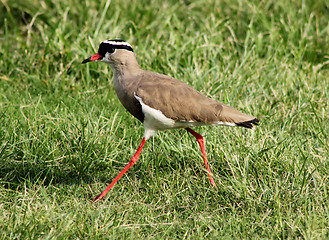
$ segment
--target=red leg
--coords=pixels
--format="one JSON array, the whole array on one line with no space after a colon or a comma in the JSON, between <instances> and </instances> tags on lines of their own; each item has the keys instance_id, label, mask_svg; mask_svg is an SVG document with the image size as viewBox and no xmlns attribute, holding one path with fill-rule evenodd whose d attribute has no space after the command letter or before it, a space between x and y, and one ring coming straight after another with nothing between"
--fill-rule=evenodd
<instances>
[{"instance_id":1,"label":"red leg","mask_svg":"<svg viewBox=\"0 0 329 240\"><path fill-rule=\"evenodd\" d=\"M204 163L208 172L208 176L212 186L215 188L216 188L216 185L213 179L212 174L210 168L208 164L208 162L205 149L204 140L202 136L203 135L201 135L189 128L186 128L186 130L194 136L197 140L200 146L202 154L204 161Z\"/></svg>"},{"instance_id":2,"label":"red leg","mask_svg":"<svg viewBox=\"0 0 329 240\"><path fill-rule=\"evenodd\" d=\"M102 199L108 192L113 186L122 176L128 169L136 163L139 158L139 156L146 141L144 137L143 137L142 141L138 149L134 155L132 157L130 161L127 165L119 174L105 190L94 199L92 200L95 202L96 202Z\"/></svg>"}]
</instances>

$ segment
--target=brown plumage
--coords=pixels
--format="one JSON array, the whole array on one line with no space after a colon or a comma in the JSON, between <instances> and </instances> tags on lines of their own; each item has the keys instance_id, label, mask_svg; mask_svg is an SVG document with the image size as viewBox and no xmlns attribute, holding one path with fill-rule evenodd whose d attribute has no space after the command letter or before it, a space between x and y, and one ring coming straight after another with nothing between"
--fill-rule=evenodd
<instances>
[{"instance_id":1,"label":"brown plumage","mask_svg":"<svg viewBox=\"0 0 329 240\"><path fill-rule=\"evenodd\" d=\"M142 71L141 74L135 77L142 79L136 87L136 95L142 98L144 103L152 108L160 110L165 116L176 121L190 121L207 124L216 124L219 122L226 122L234 124L245 122L254 121L255 117L244 114L237 110L207 97L185 83L179 80L163 75L146 71Z\"/></svg>"}]
</instances>

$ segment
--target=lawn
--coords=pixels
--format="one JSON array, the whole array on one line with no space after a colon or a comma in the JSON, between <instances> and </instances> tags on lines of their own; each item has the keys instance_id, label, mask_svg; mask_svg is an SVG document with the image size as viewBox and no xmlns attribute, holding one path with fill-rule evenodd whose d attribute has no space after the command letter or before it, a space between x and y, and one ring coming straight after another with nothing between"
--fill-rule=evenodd
<instances>
[{"instance_id":1,"label":"lawn","mask_svg":"<svg viewBox=\"0 0 329 240\"><path fill-rule=\"evenodd\" d=\"M251 239L329 239L329 233L329 79L329 4L327 0L263 1L241 0L154 1L89 0L83 1L2 0L0 7L0 239ZM112 70L105 63L93 63L82 65L81 61L95 53L101 40L120 38L130 43L142 68L173 76L189 84L204 94L260 119L261 123L255 130L225 127L200 127L194 129L205 137L208 158L218 189L211 188L197 141L183 129L160 132L146 143L139 161L124 175L102 201L94 203L90 200L100 193L123 168L137 149L144 132L143 126L126 111L117 98L112 85Z\"/></svg>"}]
</instances>

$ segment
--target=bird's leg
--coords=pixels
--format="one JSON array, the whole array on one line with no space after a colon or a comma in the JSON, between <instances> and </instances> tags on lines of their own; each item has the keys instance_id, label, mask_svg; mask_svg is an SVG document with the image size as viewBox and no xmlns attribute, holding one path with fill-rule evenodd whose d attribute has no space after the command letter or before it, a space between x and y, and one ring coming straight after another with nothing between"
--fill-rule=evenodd
<instances>
[{"instance_id":1,"label":"bird's leg","mask_svg":"<svg viewBox=\"0 0 329 240\"><path fill-rule=\"evenodd\" d=\"M142 141L139 146L137 151L136 152L132 157L130 161L126 166L119 174L111 183L104 191L95 198L94 197L93 202L96 202L102 199L108 192L113 186L122 176L128 169L136 163L139 158L141 152L146 141L145 137L143 137Z\"/></svg>"},{"instance_id":2,"label":"bird's leg","mask_svg":"<svg viewBox=\"0 0 329 240\"><path fill-rule=\"evenodd\" d=\"M200 146L204 162L205 165L208 172L208 176L212 186L215 188L216 188L216 185L213 179L212 174L210 168L208 164L208 162L205 149L204 140L202 136L203 135L201 135L189 128L186 128L186 130L194 136L198 142Z\"/></svg>"}]
</instances>

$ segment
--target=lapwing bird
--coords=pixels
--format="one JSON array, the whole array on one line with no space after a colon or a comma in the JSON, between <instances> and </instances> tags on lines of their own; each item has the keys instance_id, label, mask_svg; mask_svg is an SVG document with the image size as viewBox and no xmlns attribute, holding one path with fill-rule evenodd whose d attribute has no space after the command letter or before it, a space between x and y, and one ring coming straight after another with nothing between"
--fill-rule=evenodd
<instances>
[{"instance_id":1,"label":"lapwing bird","mask_svg":"<svg viewBox=\"0 0 329 240\"><path fill-rule=\"evenodd\" d=\"M81 62L86 63L93 61L99 61L107 63L113 68L113 82L116 93L120 101L127 110L131 114L144 124L145 131L144 136L136 152L127 165L103 192L96 197L93 201L97 201L103 198L124 173L137 162L146 140L155 135L158 130L184 128L195 137L200 146L205 166L212 186L216 187L207 159L203 137L190 128L198 126L209 125L239 126L252 129L254 125L258 125L259 120L253 116L247 115L233 108L211 99L204 95L185 83L172 77L153 72L142 70L138 64L133 49L130 44L122 40L115 39L103 41L100 45L97 53Z\"/></svg>"}]
</instances>

